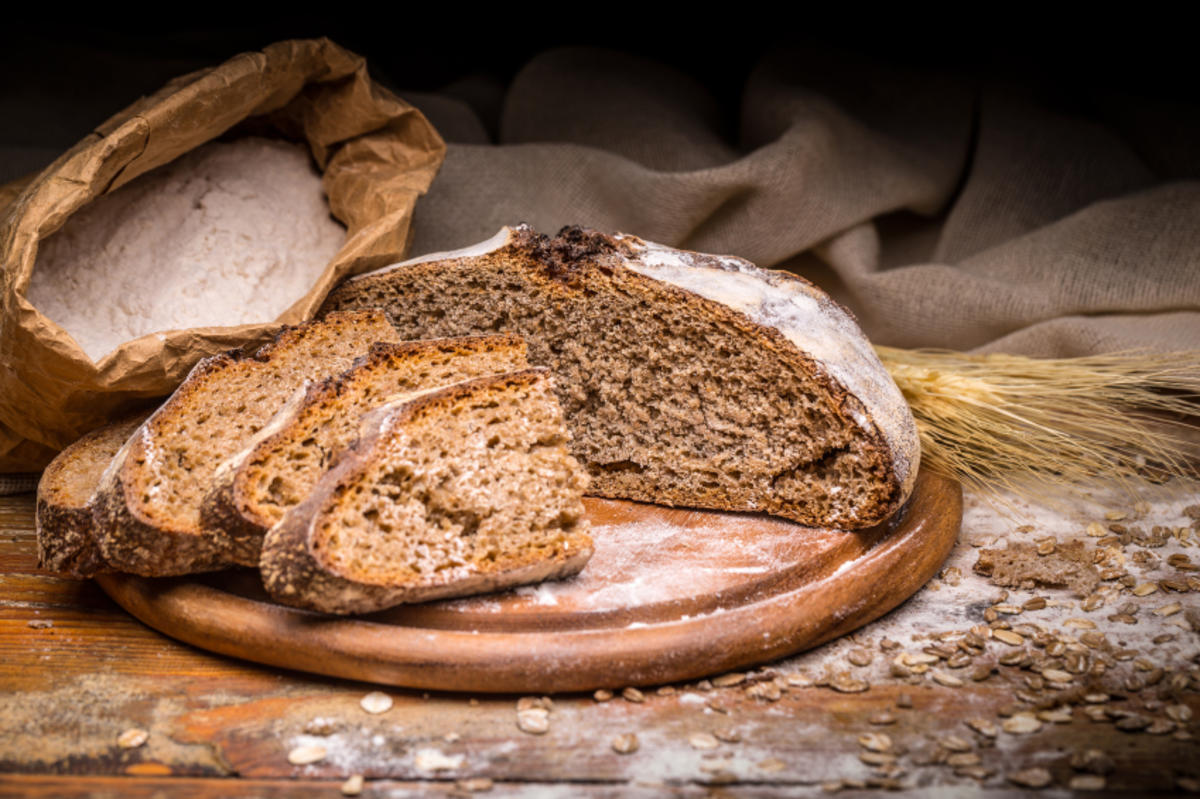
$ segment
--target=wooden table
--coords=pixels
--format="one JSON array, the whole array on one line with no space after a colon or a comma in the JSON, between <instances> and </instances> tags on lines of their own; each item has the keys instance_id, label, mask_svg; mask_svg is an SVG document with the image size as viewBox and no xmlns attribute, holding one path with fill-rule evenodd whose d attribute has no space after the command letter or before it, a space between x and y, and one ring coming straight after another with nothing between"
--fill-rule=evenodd
<instances>
[{"instance_id":1,"label":"wooden table","mask_svg":"<svg viewBox=\"0 0 1200 799\"><path fill-rule=\"evenodd\" d=\"M191 648L146 628L112 603L94 583L63 579L37 570L32 495L0 497L0 796L154 796L176 791L205 796L336 796L347 777L365 775L364 796L487 795L544 796L769 796L899 789L925 796L934 786L1002 795L1018 788L1010 779L1048 779L1053 789L1096 782L1101 770L1108 793L1139 796L1199 788L1200 663L1193 572L1167 564L1169 554L1190 554L1195 533L1183 508L1196 487L1178 487L1135 515L1194 537L1114 545L1101 500L1059 514L1017 506L1038 519L1029 530L969 498L963 535L942 576L900 609L848 638L755 671L653 689L601 702L589 695L558 695L549 700L549 732L535 736L517 728L518 697L435 694L385 689L395 703L383 714L366 713L359 702L374 686L257 666ZM980 553L1002 534L1013 540L1075 539L1124 551L1133 588L1113 579L1099 586L1103 607L1054 589L1013 590L1006 595L970 571ZM978 625L1020 636L1019 646L991 637L976 652L966 632ZM326 756L310 765L289 764L289 751L320 745ZM149 733L141 746L121 747L121 733L139 728ZM632 732L638 750L620 755L612 741ZM1109 620L1132 602L1135 623ZM1063 658L1047 655L1065 635L1071 644ZM1102 539L1086 535L1088 518L1104 526ZM1134 563L1150 551L1154 564Z\"/></svg>"}]
</instances>

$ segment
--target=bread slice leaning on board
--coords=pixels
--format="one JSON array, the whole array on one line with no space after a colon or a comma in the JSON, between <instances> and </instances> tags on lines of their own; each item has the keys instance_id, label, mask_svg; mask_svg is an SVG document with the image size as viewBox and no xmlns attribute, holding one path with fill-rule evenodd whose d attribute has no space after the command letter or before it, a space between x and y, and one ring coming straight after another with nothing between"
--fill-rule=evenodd
<instances>
[{"instance_id":1,"label":"bread slice leaning on board","mask_svg":"<svg viewBox=\"0 0 1200 799\"><path fill-rule=\"evenodd\" d=\"M528 341L530 363L551 368L573 440L572 451L589 472L592 495L732 511L762 511L811 525L858 529L881 522L898 509L912 490L919 462L918 432L906 401L850 313L808 282L786 273L760 269L742 259L676 250L626 235L609 235L572 226L551 239L523 225L503 229L487 242L462 250L425 256L348 279L329 295L324 312L383 308L403 338L430 338L509 330Z\"/></svg>"},{"instance_id":2,"label":"bread slice leaning on board","mask_svg":"<svg viewBox=\"0 0 1200 799\"><path fill-rule=\"evenodd\" d=\"M367 414L360 438L318 482L304 502L289 509L265 537L260 568L267 591L279 602L331 613L365 613L399 604L466 595L567 576L579 571L593 552L582 502L587 476L567 450L568 434L546 369L540 368L480 378L403 397Z\"/></svg>"},{"instance_id":3,"label":"bread slice leaning on board","mask_svg":"<svg viewBox=\"0 0 1200 799\"><path fill-rule=\"evenodd\" d=\"M38 483L35 522L38 544L38 561L41 568L79 578L86 578L107 570L94 533L93 500L103 472L128 438L146 418L143 414L102 427L85 435L59 453L44 471Z\"/></svg>"},{"instance_id":4,"label":"bread slice leaning on board","mask_svg":"<svg viewBox=\"0 0 1200 799\"><path fill-rule=\"evenodd\" d=\"M292 393L309 381L341 373L374 342L398 341L398 336L379 310L330 314L322 320L285 329L274 341L250 355L236 351L201 360L170 398L133 433L104 472L96 497L95 531L103 559L117 570L148 576L167 576L217 569L236 564L256 566L261 540L237 536L235 530L202 523L201 508L220 463L242 450Z\"/></svg>"},{"instance_id":5,"label":"bread slice leaning on board","mask_svg":"<svg viewBox=\"0 0 1200 799\"><path fill-rule=\"evenodd\" d=\"M310 385L298 392L251 440L246 448L219 467L201 513L207 525L229 530L242 539L262 538L289 508L304 500L320 477L358 436L361 417L393 396L450 384L477 377L517 371L528 367L525 342L512 334L375 344L343 374Z\"/></svg>"}]
</instances>

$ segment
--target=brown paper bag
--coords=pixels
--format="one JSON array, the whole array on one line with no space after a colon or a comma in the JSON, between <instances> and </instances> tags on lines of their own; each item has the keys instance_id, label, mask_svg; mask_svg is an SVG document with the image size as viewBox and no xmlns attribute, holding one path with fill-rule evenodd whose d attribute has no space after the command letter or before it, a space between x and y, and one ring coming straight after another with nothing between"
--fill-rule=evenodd
<instances>
[{"instance_id":1,"label":"brown paper bag","mask_svg":"<svg viewBox=\"0 0 1200 799\"><path fill-rule=\"evenodd\" d=\"M0 473L40 469L60 450L85 432L173 390L198 359L232 348L263 343L282 325L309 319L333 285L345 277L403 259L409 247L413 206L432 181L445 155L444 143L422 114L370 80L364 59L323 39L280 42L257 52L242 54L215 68L183 76L114 116L38 175L0 189L0 451ZM86 203L223 134L237 135L244 131L305 141L324 175L323 183L333 214L348 227L346 243L309 292L272 323L166 331L164 338L151 334L129 342L94 364L62 328L40 313L25 298L40 241L60 229L68 217Z\"/></svg>"}]
</instances>

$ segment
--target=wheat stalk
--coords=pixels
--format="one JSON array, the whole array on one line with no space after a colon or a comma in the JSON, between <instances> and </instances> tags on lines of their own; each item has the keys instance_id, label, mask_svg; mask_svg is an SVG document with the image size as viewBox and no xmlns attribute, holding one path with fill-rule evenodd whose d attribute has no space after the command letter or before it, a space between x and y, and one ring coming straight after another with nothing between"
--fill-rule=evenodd
<instances>
[{"instance_id":1,"label":"wheat stalk","mask_svg":"<svg viewBox=\"0 0 1200 799\"><path fill-rule=\"evenodd\" d=\"M995 496L1001 489L1042 500L1100 475L1133 491L1139 481L1161 482L1171 476L1200 477L1196 442L1200 440L1200 428L1193 422L1200 411L1200 351L1160 354L1133 352L1065 359L1037 359L1008 355L971 355L952 351L875 348L913 409L921 439L923 465Z\"/></svg>"}]
</instances>

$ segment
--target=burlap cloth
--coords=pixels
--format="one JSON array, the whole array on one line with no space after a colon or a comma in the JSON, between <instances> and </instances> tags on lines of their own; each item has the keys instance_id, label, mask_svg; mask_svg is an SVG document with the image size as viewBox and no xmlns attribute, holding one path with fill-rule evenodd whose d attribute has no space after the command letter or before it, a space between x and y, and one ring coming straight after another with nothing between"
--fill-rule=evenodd
<instances>
[{"instance_id":1,"label":"burlap cloth","mask_svg":"<svg viewBox=\"0 0 1200 799\"><path fill-rule=\"evenodd\" d=\"M451 145L444 167L417 210L414 254L458 247L486 238L502 225L523 220L548 233L568 223L628 232L659 242L704 251L738 254L764 266L796 270L826 288L854 311L877 344L1061 356L1140 348L1171 350L1200 347L1200 119L1193 106L1092 91L1087 96L1044 98L1031 89L872 66L826 54L768 53L751 73L736 110L722 107L701 84L669 67L620 53L593 49L555 49L533 58L509 86L490 90L499 109L497 143L489 138L487 87L460 86L436 96L404 95L424 111Z\"/></svg>"}]
</instances>

